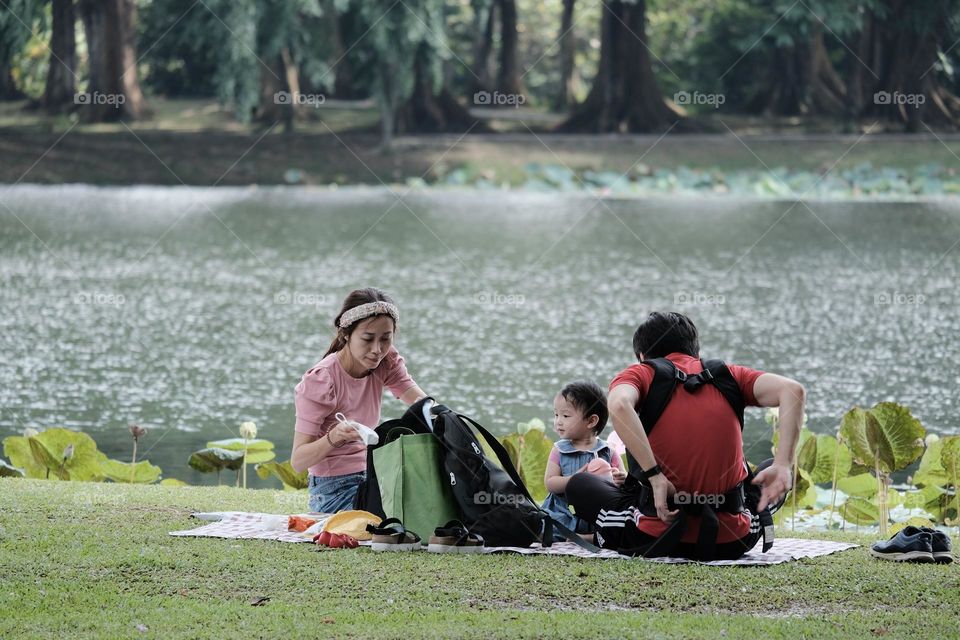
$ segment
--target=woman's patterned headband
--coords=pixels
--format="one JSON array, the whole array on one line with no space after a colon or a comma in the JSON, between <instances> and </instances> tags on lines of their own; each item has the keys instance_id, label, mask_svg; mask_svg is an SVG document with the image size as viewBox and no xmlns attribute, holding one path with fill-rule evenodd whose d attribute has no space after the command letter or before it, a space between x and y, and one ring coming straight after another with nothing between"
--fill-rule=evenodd
<instances>
[{"instance_id":1,"label":"woman's patterned headband","mask_svg":"<svg viewBox=\"0 0 960 640\"><path fill-rule=\"evenodd\" d=\"M339 323L339 328L344 329L358 321L371 316L385 314L391 316L394 322L395 326L399 326L399 309L393 304L381 301L366 303L350 309L341 316Z\"/></svg>"}]
</instances>

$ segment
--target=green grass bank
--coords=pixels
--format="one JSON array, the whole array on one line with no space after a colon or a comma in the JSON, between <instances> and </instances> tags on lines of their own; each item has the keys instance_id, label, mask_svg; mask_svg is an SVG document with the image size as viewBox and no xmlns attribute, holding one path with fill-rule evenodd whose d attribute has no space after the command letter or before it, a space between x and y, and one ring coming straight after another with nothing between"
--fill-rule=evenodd
<instances>
[{"instance_id":1,"label":"green grass bank","mask_svg":"<svg viewBox=\"0 0 960 640\"><path fill-rule=\"evenodd\" d=\"M198 525L189 515L195 510L242 510L287 513L304 509L304 493L212 487L170 487L3 479L0 490L0 637L193 637L386 637L551 637L763 637L767 638L882 637L956 637L960 618L960 565L901 565L872 559L863 547L831 556L764 568L724 568L631 561L511 556L436 556L428 553L379 555L365 549L316 551L312 546L248 540L173 538L167 532ZM831 533L829 537L869 545L872 537Z\"/></svg>"}]
</instances>

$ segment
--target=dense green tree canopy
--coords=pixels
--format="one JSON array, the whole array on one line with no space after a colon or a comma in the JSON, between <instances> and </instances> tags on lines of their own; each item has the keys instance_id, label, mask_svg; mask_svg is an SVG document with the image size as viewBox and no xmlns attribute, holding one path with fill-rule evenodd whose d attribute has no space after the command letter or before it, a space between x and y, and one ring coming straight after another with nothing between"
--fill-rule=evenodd
<instances>
[{"instance_id":1,"label":"dense green tree canopy","mask_svg":"<svg viewBox=\"0 0 960 640\"><path fill-rule=\"evenodd\" d=\"M278 105L272 96L281 91L346 99L375 99L381 108L383 132L456 130L476 124L466 113L479 90L513 95L506 105L540 109L559 107L576 115L572 127L591 130L662 129L675 120L692 121L705 114L724 112L766 116L823 116L847 121L876 118L899 122L916 131L922 121L952 129L960 122L957 64L960 53L960 0L859 0L675 0L608 0L603 3L530 0L213 0L109 0L134 19L128 35L121 29L92 35L84 31L81 10L76 16L76 82L80 92L92 81L88 65L101 37L126 41L135 55L139 82L147 96L214 96L233 109L238 120L287 121L310 116L298 104ZM51 61L51 43L73 47L69 39L54 40L51 0L8 0L0 9L0 99L40 98ZM595 103L605 90L626 106ZM85 0L57 0L63 5L90 6ZM43 100L49 108L70 108L61 101Z\"/></svg>"}]
</instances>

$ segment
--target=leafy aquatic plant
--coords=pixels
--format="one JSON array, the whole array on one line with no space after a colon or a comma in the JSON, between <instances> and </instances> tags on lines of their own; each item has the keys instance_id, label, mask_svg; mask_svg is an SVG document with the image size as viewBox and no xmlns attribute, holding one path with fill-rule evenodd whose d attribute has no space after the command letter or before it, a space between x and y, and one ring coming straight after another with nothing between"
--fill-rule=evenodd
<instances>
[{"instance_id":1,"label":"leafy aquatic plant","mask_svg":"<svg viewBox=\"0 0 960 640\"><path fill-rule=\"evenodd\" d=\"M283 489L298 490L307 488L308 484L308 471L298 472L294 470L289 460L282 462L269 462L256 464L255 467L257 474L261 479L266 479L272 476L277 477L283 485Z\"/></svg>"},{"instance_id":2,"label":"leafy aquatic plant","mask_svg":"<svg viewBox=\"0 0 960 640\"><path fill-rule=\"evenodd\" d=\"M546 436L544 423L538 419L534 419L526 423L518 423L517 432L506 436L500 439L533 499L538 502L546 499L547 493L543 480L550 452L554 443Z\"/></svg>"},{"instance_id":3,"label":"leafy aquatic plant","mask_svg":"<svg viewBox=\"0 0 960 640\"><path fill-rule=\"evenodd\" d=\"M12 436L4 439L4 450L22 476L27 478L84 481L100 481L107 479L117 482L151 483L160 478L161 470L147 461L135 462L127 463L109 459L98 449L94 440L87 434L59 428L40 431L33 429L27 430L23 436ZM139 426L140 432L135 438L143 435L143 431Z\"/></svg>"},{"instance_id":4,"label":"leafy aquatic plant","mask_svg":"<svg viewBox=\"0 0 960 640\"><path fill-rule=\"evenodd\" d=\"M245 422L240 425L241 437L208 442L206 447L223 449L241 452L241 463L243 486L246 489L246 465L268 462L275 459L274 444L268 440L256 439L257 430L255 424L251 422Z\"/></svg>"},{"instance_id":5,"label":"leafy aquatic plant","mask_svg":"<svg viewBox=\"0 0 960 640\"><path fill-rule=\"evenodd\" d=\"M950 436L942 440L941 451L941 463L947 475L949 484L952 490L953 500L952 507L944 515L943 519L946 524L960 527L960 485L958 481L960 477L960 436Z\"/></svg>"},{"instance_id":6,"label":"leafy aquatic plant","mask_svg":"<svg viewBox=\"0 0 960 640\"><path fill-rule=\"evenodd\" d=\"M220 475L223 469L239 470L245 461L243 451L231 450L218 447L209 447L194 452L188 460L188 465L202 473L217 472L218 486L220 482Z\"/></svg>"},{"instance_id":7,"label":"leafy aquatic plant","mask_svg":"<svg viewBox=\"0 0 960 640\"><path fill-rule=\"evenodd\" d=\"M89 435L83 433L61 428L51 428L37 433L34 429L23 436L8 436L3 442L5 455L10 459L12 465L23 470L27 478L91 481L103 480L104 475L100 465L107 459L106 455L99 451L95 442Z\"/></svg>"},{"instance_id":8,"label":"leafy aquatic plant","mask_svg":"<svg viewBox=\"0 0 960 640\"><path fill-rule=\"evenodd\" d=\"M912 483L918 487L935 486L946 486L950 479L942 462L942 453L944 441L934 434L929 434L925 439L926 448L920 462L918 470L912 478Z\"/></svg>"},{"instance_id":9,"label":"leafy aquatic plant","mask_svg":"<svg viewBox=\"0 0 960 640\"><path fill-rule=\"evenodd\" d=\"M146 435L147 430L135 424L129 424L128 430L133 440L133 453L129 463L111 459L102 462L101 468L105 477L113 482L147 484L157 482L163 471L158 467L145 460L138 463L136 459L139 440Z\"/></svg>"},{"instance_id":10,"label":"leafy aquatic plant","mask_svg":"<svg viewBox=\"0 0 960 640\"><path fill-rule=\"evenodd\" d=\"M127 463L112 459L108 459L101 464L101 468L105 477L113 482L124 483L151 484L159 480L162 473L161 468L152 464L147 459L137 463Z\"/></svg>"},{"instance_id":11,"label":"leafy aquatic plant","mask_svg":"<svg viewBox=\"0 0 960 640\"><path fill-rule=\"evenodd\" d=\"M24 470L13 466L0 458L0 477L16 477L21 478L26 476Z\"/></svg>"},{"instance_id":12,"label":"leafy aquatic plant","mask_svg":"<svg viewBox=\"0 0 960 640\"><path fill-rule=\"evenodd\" d=\"M906 407L892 402L882 402L867 410L855 407L844 416L840 431L842 438L850 447L854 462L872 469L877 483L878 493L878 517L881 535L887 535L890 502L888 494L891 473L904 469L919 458L924 450L925 429Z\"/></svg>"}]
</instances>

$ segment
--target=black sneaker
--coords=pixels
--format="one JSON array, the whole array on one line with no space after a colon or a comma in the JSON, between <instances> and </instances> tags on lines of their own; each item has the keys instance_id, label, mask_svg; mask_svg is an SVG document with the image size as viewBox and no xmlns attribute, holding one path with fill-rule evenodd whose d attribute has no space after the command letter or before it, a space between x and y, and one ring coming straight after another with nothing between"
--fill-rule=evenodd
<instances>
[{"instance_id":1,"label":"black sneaker","mask_svg":"<svg viewBox=\"0 0 960 640\"><path fill-rule=\"evenodd\" d=\"M870 553L875 557L886 560L899 561L933 562L932 542L933 538L931 534L913 527L906 527L889 540L875 543L871 548Z\"/></svg>"},{"instance_id":2,"label":"black sneaker","mask_svg":"<svg viewBox=\"0 0 960 640\"><path fill-rule=\"evenodd\" d=\"M950 537L945 532L935 529L927 527L920 527L919 531L925 532L930 534L932 539L932 552L934 560L938 563L947 564L953 562L953 557ZM904 529L910 529L914 527L907 527Z\"/></svg>"}]
</instances>

